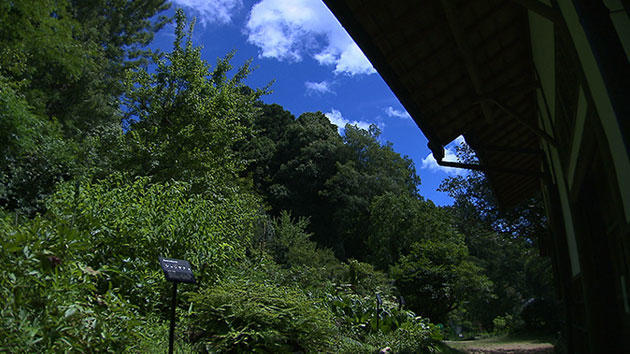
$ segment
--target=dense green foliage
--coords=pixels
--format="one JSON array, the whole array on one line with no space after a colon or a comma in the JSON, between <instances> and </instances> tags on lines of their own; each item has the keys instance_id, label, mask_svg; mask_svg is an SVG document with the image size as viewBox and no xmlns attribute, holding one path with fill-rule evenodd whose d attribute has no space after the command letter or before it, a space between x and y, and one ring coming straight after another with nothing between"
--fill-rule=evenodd
<instances>
[{"instance_id":1,"label":"dense green foliage","mask_svg":"<svg viewBox=\"0 0 630 354\"><path fill-rule=\"evenodd\" d=\"M261 117L253 122L253 128L259 134L244 150L256 159L249 169L253 176L256 189L261 191L274 216L285 210L289 210L296 216L309 217L311 222L310 228L317 242L333 249L340 259L361 258L367 253L366 237L368 233L369 208L375 197L388 193L418 198L417 189L420 182L411 160L396 153L390 145L382 145L377 141L381 131L374 125L367 131L348 125L342 138L337 132L337 128L320 112L303 114L297 119L277 105L263 105Z\"/></svg>"},{"instance_id":2,"label":"dense green foliage","mask_svg":"<svg viewBox=\"0 0 630 354\"><path fill-rule=\"evenodd\" d=\"M194 309L193 318L193 328L202 345L211 351L223 351L227 350L246 351L263 350L281 352L312 351L325 351L331 348L335 332L332 315L322 302L308 297L300 288L284 286L263 281L252 281L252 278L240 276L226 279L219 285L191 295L190 300Z\"/></svg>"},{"instance_id":3,"label":"dense green foliage","mask_svg":"<svg viewBox=\"0 0 630 354\"><path fill-rule=\"evenodd\" d=\"M244 64L232 78L227 78L226 72L233 68L229 65L230 56L218 62L213 71L201 58L200 49L193 47L191 38L193 27L191 23L186 41L183 13L178 13L174 50L163 57L155 57L155 73L143 68L129 74L127 80L128 88L125 100L130 131L125 136L118 168L127 169L135 175L147 175L158 181L183 180L199 184L199 188L211 181L217 182L216 187L233 179L242 168L244 161L233 153L233 148L248 135L248 122L253 118L254 102L264 91L245 90L241 81L249 74L249 66Z\"/></svg>"},{"instance_id":4,"label":"dense green foliage","mask_svg":"<svg viewBox=\"0 0 630 354\"><path fill-rule=\"evenodd\" d=\"M0 74L0 151L2 155L0 162L0 205L19 212L31 214L42 207L42 195L46 195L52 192L55 184L68 176L68 171L72 171L76 165L72 158L77 147L62 137L61 127L58 122L45 119L34 114L25 98L16 91Z\"/></svg>"},{"instance_id":5,"label":"dense green foliage","mask_svg":"<svg viewBox=\"0 0 630 354\"><path fill-rule=\"evenodd\" d=\"M0 1L0 261L3 268L0 277L0 351L152 352L163 350L167 337L170 288L156 262L159 255L190 260L198 283L180 286L178 341L181 351L373 352L388 346L395 352L435 352L449 322L466 321L489 328L508 329L526 300L548 294L545 264L532 256L533 235L545 227L535 223L536 211L519 218L501 216L476 193L476 176L448 181L446 187L456 198L454 207L440 208L418 194L420 180L410 159L395 152L391 144L380 142L380 131L374 126L367 131L348 124L342 136L321 112L304 113L297 118L279 106L260 102L267 89L252 89L243 83L250 71L249 62L233 71L230 54L211 67L192 43L193 24L188 25L181 9L177 11L173 51L155 54L142 49L167 20L157 15L169 6L162 1ZM521 317L531 322L549 321L533 311Z\"/></svg>"},{"instance_id":6,"label":"dense green foliage","mask_svg":"<svg viewBox=\"0 0 630 354\"><path fill-rule=\"evenodd\" d=\"M109 277L106 272L94 270L77 256L85 253L90 244L85 242L81 234L63 222L53 222L40 217L17 224L12 216L4 214L2 218L1 233L3 271L0 275L0 289L3 300L0 333L2 350L38 352L49 350L60 351L70 348L80 351L86 351L103 349L120 350L133 347L135 341L139 339L142 322L133 306L118 294L118 289L109 287L97 292L99 280Z\"/></svg>"},{"instance_id":7,"label":"dense green foliage","mask_svg":"<svg viewBox=\"0 0 630 354\"><path fill-rule=\"evenodd\" d=\"M442 184L440 188L449 193L456 201L450 209L455 216L455 226L465 237L470 253L475 263L483 267L487 276L494 284L492 297L477 297L458 312L456 318L472 327L474 322L482 327L516 331L525 329L530 330L554 332L559 328L559 305L555 295L550 259L540 256L539 240L545 237L547 232L546 217L539 197L528 199L513 208L501 211L484 175L478 172L473 172L468 175L448 178ZM463 145L458 148L458 156L462 161L475 162L475 156L469 147Z\"/></svg>"},{"instance_id":8,"label":"dense green foliage","mask_svg":"<svg viewBox=\"0 0 630 354\"><path fill-rule=\"evenodd\" d=\"M153 16L168 7L164 0L156 0L140 2L124 1L107 2L98 0L76 1L27 0L15 1L1 0L0 5L0 101L2 160L0 164L0 175L2 186L0 193L0 206L30 215L43 210L42 200L53 191L55 183L82 174L99 160L89 153L93 138L118 127L122 117L120 110L120 96L124 91L124 77L129 70L146 61L146 52L141 48L152 40L154 32L165 24L166 19Z\"/></svg>"}]
</instances>

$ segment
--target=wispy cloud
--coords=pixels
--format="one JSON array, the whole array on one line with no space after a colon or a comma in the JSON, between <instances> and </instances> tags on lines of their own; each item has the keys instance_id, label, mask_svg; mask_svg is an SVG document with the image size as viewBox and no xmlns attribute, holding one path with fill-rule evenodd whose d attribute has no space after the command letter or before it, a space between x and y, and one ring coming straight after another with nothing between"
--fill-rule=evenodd
<instances>
[{"instance_id":1,"label":"wispy cloud","mask_svg":"<svg viewBox=\"0 0 630 354\"><path fill-rule=\"evenodd\" d=\"M315 94L323 94L330 93L335 94L331 87L331 84L327 81L316 82L306 81L305 84L306 89L306 93L310 95Z\"/></svg>"},{"instance_id":2,"label":"wispy cloud","mask_svg":"<svg viewBox=\"0 0 630 354\"><path fill-rule=\"evenodd\" d=\"M325 116L329 119L331 123L337 126L340 133L345 129L346 124L355 125L362 129L369 130L370 123L365 121L351 121L346 119L342 116L341 112L333 108L330 112L325 113Z\"/></svg>"},{"instance_id":3,"label":"wispy cloud","mask_svg":"<svg viewBox=\"0 0 630 354\"><path fill-rule=\"evenodd\" d=\"M245 29L249 42L260 48L260 56L295 62L303 60L303 56L310 56L316 60L322 65L334 66L334 73L354 75L361 74L371 74L376 72L371 64L322 1L316 0L263 0L252 7Z\"/></svg>"},{"instance_id":4,"label":"wispy cloud","mask_svg":"<svg viewBox=\"0 0 630 354\"><path fill-rule=\"evenodd\" d=\"M397 110L392 107L393 106L388 106L385 110L386 115L390 117L394 117L406 119L411 119L411 116L404 110Z\"/></svg>"},{"instance_id":5,"label":"wispy cloud","mask_svg":"<svg viewBox=\"0 0 630 354\"><path fill-rule=\"evenodd\" d=\"M434 172L442 172L451 175L463 175L467 173L467 170L458 168L447 167L438 165L432 153L430 153L422 160L421 169L425 169ZM464 137L460 135L453 141L445 147L445 156L443 161L459 162L455 152L455 148L462 143L465 143Z\"/></svg>"},{"instance_id":6,"label":"wispy cloud","mask_svg":"<svg viewBox=\"0 0 630 354\"><path fill-rule=\"evenodd\" d=\"M231 22L234 12L242 7L242 0L173 0L173 2L176 6L180 6L192 10L193 14L197 16L199 23L203 26L213 23L227 24Z\"/></svg>"}]
</instances>

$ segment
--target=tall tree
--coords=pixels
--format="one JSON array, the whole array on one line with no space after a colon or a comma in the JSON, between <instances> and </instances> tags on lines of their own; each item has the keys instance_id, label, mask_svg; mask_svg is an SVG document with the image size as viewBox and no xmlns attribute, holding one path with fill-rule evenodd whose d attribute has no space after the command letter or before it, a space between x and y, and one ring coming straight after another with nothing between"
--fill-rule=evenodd
<instances>
[{"instance_id":1,"label":"tall tree","mask_svg":"<svg viewBox=\"0 0 630 354\"><path fill-rule=\"evenodd\" d=\"M253 161L248 170L253 176L254 186L264 197L273 215L278 216L284 210L290 211L293 216L310 218L309 231L314 233L314 240L324 244L325 237L329 235L328 225L331 218L331 208L326 199L321 194L326 182L336 171L336 163L339 158L339 150L343 143L335 127L321 112L305 113L296 119L293 115L278 105L268 105L259 103L261 110L253 123L254 137L246 147L246 153Z\"/></svg>"},{"instance_id":2,"label":"tall tree","mask_svg":"<svg viewBox=\"0 0 630 354\"><path fill-rule=\"evenodd\" d=\"M138 1L108 1L30 0L18 1L0 0L0 88L3 104L0 108L2 119L3 148L0 165L0 205L12 210L34 213L42 210L41 199L53 191L56 182L81 173L95 158L89 148L94 137L120 127L119 99L122 92L125 70L136 65L143 46L151 40L153 33L165 23L165 18L154 19L154 15L168 7L164 0Z\"/></svg>"},{"instance_id":3,"label":"tall tree","mask_svg":"<svg viewBox=\"0 0 630 354\"><path fill-rule=\"evenodd\" d=\"M116 115L119 97L123 91L122 81L127 68L138 64L137 60L142 53L141 48L150 42L154 33L166 23L166 18L152 19L157 13L169 7L164 0L137 1L106 1L102 0L72 1L35 0L15 1L1 0L0 5L0 42L2 49L0 54L3 64L0 68L1 74L20 84L21 91L36 114L60 121L67 137L99 128L100 124L119 121L120 117Z\"/></svg>"},{"instance_id":4,"label":"tall tree","mask_svg":"<svg viewBox=\"0 0 630 354\"><path fill-rule=\"evenodd\" d=\"M487 225L498 232L526 239L533 244L537 244L546 231L546 216L540 196L534 196L511 208L500 208L488 180L482 172L476 171L471 171L466 175L460 175L446 178L442 183L439 189L449 194L454 200L454 207L467 218L475 218ZM461 161L469 163L476 163L477 159L471 148L465 144L457 146L457 156Z\"/></svg>"},{"instance_id":5,"label":"tall tree","mask_svg":"<svg viewBox=\"0 0 630 354\"><path fill-rule=\"evenodd\" d=\"M447 209L436 207L432 202L393 193L388 193L375 198L370 208L368 247L371 263L384 270L389 270L399 291L405 298L410 308L434 321L445 322L449 312L476 298L491 296L492 284L484 274L484 269L469 255L464 236L456 230L452 215Z\"/></svg>"},{"instance_id":6,"label":"tall tree","mask_svg":"<svg viewBox=\"0 0 630 354\"><path fill-rule=\"evenodd\" d=\"M173 51L163 56L155 56L155 71L142 68L131 73L127 82L128 90L125 97L127 122L131 125L125 137L118 168L136 175L151 176L155 181L184 180L193 182L197 192L214 192L207 189L209 185L218 186L235 186L232 182L245 167L245 162L235 151L236 145L249 135L250 122L256 110L254 103L265 91L246 89L242 81L250 71L249 63L244 64L230 79L226 74L232 67L230 63L231 55L218 61L213 70L201 58L200 48L192 46L193 21L186 30L186 20L182 10L178 10L175 17L177 21Z\"/></svg>"},{"instance_id":7,"label":"tall tree","mask_svg":"<svg viewBox=\"0 0 630 354\"><path fill-rule=\"evenodd\" d=\"M386 193L392 193L414 198L418 198L417 190L420 180L416 174L413 162L407 156L403 157L394 151L390 143L384 144L379 143L380 130L374 125L368 130L361 129L355 126L347 125L345 129L344 143L337 166L337 173L326 181L326 188L320 193L326 197L330 205L334 206L333 222L331 226L335 232L334 246L338 255L343 258L350 258L365 259L369 252L366 247L366 241L370 231L369 207L375 198Z\"/></svg>"},{"instance_id":8,"label":"tall tree","mask_svg":"<svg viewBox=\"0 0 630 354\"><path fill-rule=\"evenodd\" d=\"M456 232L445 230L438 230L429 238L423 239L412 244L408 254L402 256L399 262L392 267L391 273L399 290L404 296L409 307L417 313L428 318L434 322L445 323L449 313L476 296L483 294L487 296L491 293L492 284L483 273L481 268L469 260L467 249L462 236Z\"/></svg>"},{"instance_id":9,"label":"tall tree","mask_svg":"<svg viewBox=\"0 0 630 354\"><path fill-rule=\"evenodd\" d=\"M248 147L248 153L255 161L250 169L257 189L262 191L274 214L278 215L283 210L289 210L297 217L310 217L309 231L313 233L313 238L323 246L333 248L337 256L344 259L352 257L362 259L367 257L366 241L369 219L369 207L375 197L388 192L418 198L417 187L420 182L411 160L396 153L390 144L381 144L378 140L381 133L375 125L366 130L350 125L346 125L344 136L340 136L336 127L320 112L303 114L297 119L277 105L262 105L261 114L254 120L254 130L258 133Z\"/></svg>"},{"instance_id":10,"label":"tall tree","mask_svg":"<svg viewBox=\"0 0 630 354\"><path fill-rule=\"evenodd\" d=\"M486 273L493 282L495 296L487 298L478 298L469 304L467 309L471 316L482 323L486 328L492 326L492 319L496 316L507 314L518 315L527 301L534 298L554 303L553 279L550 260L539 255L539 241L547 231L546 219L540 196L535 196L510 209L501 209L484 174L473 170L470 174L446 178L439 188L447 193L456 200L450 210L455 215L456 227L464 236L471 255L475 257L477 263L486 269ZM465 162L477 162L474 153L467 145L460 145L457 150L458 157ZM547 324L554 322L555 314L550 311L547 315Z\"/></svg>"}]
</instances>

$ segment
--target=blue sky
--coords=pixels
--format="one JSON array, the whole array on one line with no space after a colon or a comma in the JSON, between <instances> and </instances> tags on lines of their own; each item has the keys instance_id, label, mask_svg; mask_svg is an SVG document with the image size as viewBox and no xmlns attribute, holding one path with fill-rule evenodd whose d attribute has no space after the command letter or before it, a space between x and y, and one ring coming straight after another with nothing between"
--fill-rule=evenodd
<instances>
[{"instance_id":1,"label":"blue sky","mask_svg":"<svg viewBox=\"0 0 630 354\"><path fill-rule=\"evenodd\" d=\"M304 112L321 111L342 131L346 123L357 124L360 128L375 124L382 130L381 140L393 142L394 150L413 159L421 179L420 194L440 205L451 204L452 200L444 193L435 191L443 178L463 171L438 166L427 148L427 140L392 92L332 14L320 0L173 0L170 16L176 8L183 8L189 18L196 17L197 21L193 38L196 44L202 46L202 56L211 65L231 51L236 51L232 64L238 66L252 58L255 70L245 82L252 87L263 87L273 80L272 93L262 98L266 103L278 103L297 117ZM173 25L166 27L157 34L152 47L170 51L172 47ZM454 146L448 146L445 160L455 161Z\"/></svg>"}]
</instances>

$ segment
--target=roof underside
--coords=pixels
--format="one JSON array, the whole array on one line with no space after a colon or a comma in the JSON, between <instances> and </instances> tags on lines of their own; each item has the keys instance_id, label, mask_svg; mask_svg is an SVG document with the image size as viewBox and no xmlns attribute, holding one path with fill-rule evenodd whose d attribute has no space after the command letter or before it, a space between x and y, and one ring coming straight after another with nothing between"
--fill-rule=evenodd
<instances>
[{"instance_id":1,"label":"roof underside","mask_svg":"<svg viewBox=\"0 0 630 354\"><path fill-rule=\"evenodd\" d=\"M354 39L433 145L444 146L461 134L476 152L482 166L487 167L486 174L502 206L511 206L534 194L538 190L541 161L539 137L531 127L537 127L536 76L532 62L527 10L513 2L502 0L437 0L409 1L355 0L325 0L327 5Z\"/></svg>"}]
</instances>

